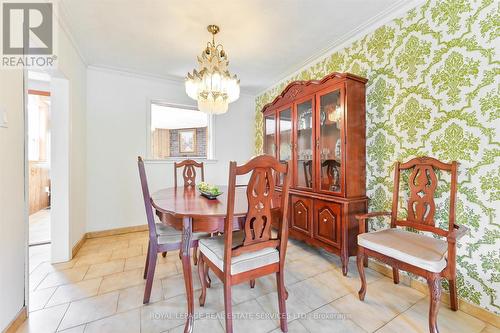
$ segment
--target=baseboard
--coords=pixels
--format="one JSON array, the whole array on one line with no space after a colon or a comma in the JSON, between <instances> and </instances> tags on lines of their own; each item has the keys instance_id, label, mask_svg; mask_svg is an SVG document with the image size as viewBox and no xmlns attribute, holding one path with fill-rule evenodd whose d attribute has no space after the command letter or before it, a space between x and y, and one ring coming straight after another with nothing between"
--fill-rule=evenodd
<instances>
[{"instance_id":1,"label":"baseboard","mask_svg":"<svg viewBox=\"0 0 500 333\"><path fill-rule=\"evenodd\" d=\"M124 227L120 228L105 230L100 231L88 232L85 235L87 239L92 238L111 236L129 233L135 232L148 231L148 227L146 223L145 225L141 225L128 227Z\"/></svg>"},{"instance_id":2,"label":"baseboard","mask_svg":"<svg viewBox=\"0 0 500 333\"><path fill-rule=\"evenodd\" d=\"M80 240L73 246L72 251L72 258L74 258L85 242L86 236L86 234L84 234Z\"/></svg>"},{"instance_id":3,"label":"baseboard","mask_svg":"<svg viewBox=\"0 0 500 333\"><path fill-rule=\"evenodd\" d=\"M500 316L486 310L476 305L459 298L459 309L465 313L477 318L494 326L500 327ZM427 295L430 293L426 283L413 279L406 275L400 274L400 282ZM392 279L393 277L392 272L392 268L381 263L370 259L369 262L369 267L374 270ZM444 305L449 306L450 302L449 293L443 290L441 300Z\"/></svg>"},{"instance_id":4,"label":"baseboard","mask_svg":"<svg viewBox=\"0 0 500 333\"><path fill-rule=\"evenodd\" d=\"M16 316L10 323L2 332L3 333L13 333L17 331L18 329L24 322L27 318L27 310L26 306L23 306Z\"/></svg>"}]
</instances>

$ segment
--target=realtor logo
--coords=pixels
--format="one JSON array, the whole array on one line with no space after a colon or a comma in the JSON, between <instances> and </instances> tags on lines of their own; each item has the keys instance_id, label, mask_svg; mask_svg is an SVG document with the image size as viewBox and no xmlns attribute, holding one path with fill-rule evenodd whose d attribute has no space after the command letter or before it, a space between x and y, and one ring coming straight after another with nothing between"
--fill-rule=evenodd
<instances>
[{"instance_id":1,"label":"realtor logo","mask_svg":"<svg viewBox=\"0 0 500 333\"><path fill-rule=\"evenodd\" d=\"M53 8L53 4L49 2L28 3L18 2L4 2L2 5L2 67L12 67L29 66L41 67L52 66L55 59L53 55L54 47Z\"/></svg>"}]
</instances>

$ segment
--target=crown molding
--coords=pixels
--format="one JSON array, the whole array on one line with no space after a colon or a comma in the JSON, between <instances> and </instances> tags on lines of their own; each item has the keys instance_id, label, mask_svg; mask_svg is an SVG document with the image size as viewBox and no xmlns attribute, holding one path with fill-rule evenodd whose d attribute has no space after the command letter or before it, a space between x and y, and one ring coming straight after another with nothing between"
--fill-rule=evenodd
<instances>
[{"instance_id":1,"label":"crown molding","mask_svg":"<svg viewBox=\"0 0 500 333\"><path fill-rule=\"evenodd\" d=\"M395 3L369 20L347 33L342 37L334 40L326 47L298 63L289 70L284 72L276 77L268 87L263 90L258 92L255 96L260 96L270 89L298 74L312 65L319 62L334 53L344 48L384 25L405 14L410 10L426 2L425 0L400 0Z\"/></svg>"}]
</instances>

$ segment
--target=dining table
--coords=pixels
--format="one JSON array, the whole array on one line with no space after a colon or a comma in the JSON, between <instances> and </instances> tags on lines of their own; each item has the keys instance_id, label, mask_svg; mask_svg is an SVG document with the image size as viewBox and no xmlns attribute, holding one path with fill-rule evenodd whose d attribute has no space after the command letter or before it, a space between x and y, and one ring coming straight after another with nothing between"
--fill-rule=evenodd
<instances>
[{"instance_id":1,"label":"dining table","mask_svg":"<svg viewBox=\"0 0 500 333\"><path fill-rule=\"evenodd\" d=\"M180 251L187 298L187 312L184 333L193 333L194 321L194 304L192 271L190 253L193 232L200 232L211 233L224 232L224 223L227 213L227 186L217 186L223 193L215 199L209 199L201 195L194 186L174 187L161 189L153 193L151 197L153 206L162 223L170 225L182 232ZM235 191L233 231L242 228L248 209L247 186L236 186ZM273 214L280 209L279 192L272 201Z\"/></svg>"}]
</instances>

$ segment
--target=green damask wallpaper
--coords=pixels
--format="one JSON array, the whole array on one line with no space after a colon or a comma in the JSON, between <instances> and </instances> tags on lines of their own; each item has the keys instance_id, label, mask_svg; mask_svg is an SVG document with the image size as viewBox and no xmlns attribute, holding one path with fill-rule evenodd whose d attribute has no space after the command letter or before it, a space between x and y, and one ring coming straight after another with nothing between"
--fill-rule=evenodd
<instances>
[{"instance_id":1,"label":"green damask wallpaper","mask_svg":"<svg viewBox=\"0 0 500 333\"><path fill-rule=\"evenodd\" d=\"M408 12L404 17L393 21L342 50L332 54L292 78L271 88L256 99L255 148L257 154L262 152L262 121L261 108L275 97L290 81L318 79L333 71L349 72L361 75L369 79L367 90L367 188L370 199L370 211L390 209L392 191L393 161L405 161L417 155L429 155L444 161L458 160L460 164L457 222L470 228L471 232L461 240L458 251L459 291L461 298L500 315L499 294L500 288L500 83L500 2L492 0L430 0L422 6ZM380 228L387 225L382 221L377 221L375 227ZM438 204L438 208L447 208L444 200Z\"/></svg>"}]
</instances>

